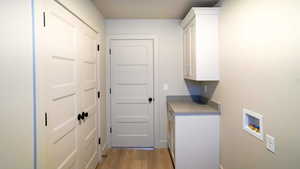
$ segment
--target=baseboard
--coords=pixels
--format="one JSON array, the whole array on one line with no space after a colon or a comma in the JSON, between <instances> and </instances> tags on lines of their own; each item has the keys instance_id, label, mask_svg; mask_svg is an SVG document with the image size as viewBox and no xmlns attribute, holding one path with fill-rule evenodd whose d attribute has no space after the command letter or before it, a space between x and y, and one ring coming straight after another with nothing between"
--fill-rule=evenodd
<instances>
[{"instance_id":1,"label":"baseboard","mask_svg":"<svg viewBox=\"0 0 300 169\"><path fill-rule=\"evenodd\" d=\"M100 152L100 156L98 162L98 166L100 166L103 162L105 158L107 155L108 147L107 149L107 144L103 144L103 146L102 144L99 150Z\"/></svg>"},{"instance_id":2,"label":"baseboard","mask_svg":"<svg viewBox=\"0 0 300 169\"><path fill-rule=\"evenodd\" d=\"M160 140L158 147L155 148L167 148L168 147L167 142L167 140Z\"/></svg>"},{"instance_id":3,"label":"baseboard","mask_svg":"<svg viewBox=\"0 0 300 169\"><path fill-rule=\"evenodd\" d=\"M103 146L101 146L101 154L103 155L107 154L108 146L107 144L103 144Z\"/></svg>"}]
</instances>

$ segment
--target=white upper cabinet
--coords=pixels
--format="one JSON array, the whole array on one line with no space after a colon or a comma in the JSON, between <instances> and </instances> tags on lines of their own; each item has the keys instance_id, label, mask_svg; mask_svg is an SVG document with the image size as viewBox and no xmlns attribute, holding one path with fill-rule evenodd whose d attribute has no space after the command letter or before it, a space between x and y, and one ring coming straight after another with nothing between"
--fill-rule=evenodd
<instances>
[{"instance_id":1,"label":"white upper cabinet","mask_svg":"<svg viewBox=\"0 0 300 169\"><path fill-rule=\"evenodd\" d=\"M203 8L192 8L180 25L183 27L183 40L184 58L183 62L184 64L183 68L184 78L186 79L198 81L219 81L219 63L218 57L219 53L218 48L218 18L219 8Z\"/></svg>"}]
</instances>

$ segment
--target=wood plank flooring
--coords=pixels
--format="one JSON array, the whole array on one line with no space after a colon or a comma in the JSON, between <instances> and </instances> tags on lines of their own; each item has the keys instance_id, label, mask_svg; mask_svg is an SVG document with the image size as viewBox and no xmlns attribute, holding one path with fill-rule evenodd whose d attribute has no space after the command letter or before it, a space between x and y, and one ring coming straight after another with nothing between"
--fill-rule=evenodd
<instances>
[{"instance_id":1,"label":"wood plank flooring","mask_svg":"<svg viewBox=\"0 0 300 169\"><path fill-rule=\"evenodd\" d=\"M97 168L98 169L173 169L173 167L172 162L167 149L147 150L142 150L122 149L112 149L108 151L107 155L108 155L103 161Z\"/></svg>"}]
</instances>

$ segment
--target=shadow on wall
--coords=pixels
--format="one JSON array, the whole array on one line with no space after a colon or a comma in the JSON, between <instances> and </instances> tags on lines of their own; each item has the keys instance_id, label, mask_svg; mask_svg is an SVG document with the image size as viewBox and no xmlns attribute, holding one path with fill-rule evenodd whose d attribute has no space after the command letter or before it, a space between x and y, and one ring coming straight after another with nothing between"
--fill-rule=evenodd
<instances>
[{"instance_id":1,"label":"shadow on wall","mask_svg":"<svg viewBox=\"0 0 300 169\"><path fill-rule=\"evenodd\" d=\"M215 81L208 81L202 82L187 80L185 80L185 83L188 89L190 95L200 95L208 99L209 100L211 99L214 93L219 82Z\"/></svg>"}]
</instances>

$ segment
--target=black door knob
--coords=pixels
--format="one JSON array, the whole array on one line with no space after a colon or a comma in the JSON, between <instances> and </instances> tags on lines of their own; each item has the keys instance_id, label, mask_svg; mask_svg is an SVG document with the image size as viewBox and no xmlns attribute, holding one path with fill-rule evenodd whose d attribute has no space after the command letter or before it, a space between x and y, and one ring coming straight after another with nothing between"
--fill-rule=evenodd
<instances>
[{"instance_id":1,"label":"black door knob","mask_svg":"<svg viewBox=\"0 0 300 169\"><path fill-rule=\"evenodd\" d=\"M78 114L77 118L78 120L79 121L84 119L84 116L83 118L81 114Z\"/></svg>"},{"instance_id":2,"label":"black door knob","mask_svg":"<svg viewBox=\"0 0 300 169\"><path fill-rule=\"evenodd\" d=\"M84 120L86 116L85 113L86 112L82 112L81 116L83 119Z\"/></svg>"},{"instance_id":3,"label":"black door knob","mask_svg":"<svg viewBox=\"0 0 300 169\"><path fill-rule=\"evenodd\" d=\"M84 115L86 117L88 117L89 113L87 112L85 112Z\"/></svg>"},{"instance_id":4,"label":"black door knob","mask_svg":"<svg viewBox=\"0 0 300 169\"><path fill-rule=\"evenodd\" d=\"M148 100L150 104L153 100L154 99L150 97Z\"/></svg>"}]
</instances>

